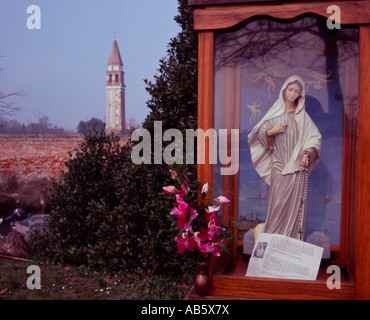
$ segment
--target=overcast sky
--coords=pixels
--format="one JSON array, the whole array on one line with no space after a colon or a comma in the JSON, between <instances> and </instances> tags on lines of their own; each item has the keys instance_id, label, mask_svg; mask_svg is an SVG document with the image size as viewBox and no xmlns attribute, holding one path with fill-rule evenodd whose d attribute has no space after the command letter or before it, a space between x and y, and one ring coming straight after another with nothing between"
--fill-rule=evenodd
<instances>
[{"instance_id":1,"label":"overcast sky","mask_svg":"<svg viewBox=\"0 0 370 320\"><path fill-rule=\"evenodd\" d=\"M105 84L107 63L112 46L115 32L124 66L126 90L126 122L133 116L138 124L144 120L149 111L145 104L149 97L145 89L144 79L153 79L159 67L159 60L166 56L168 42L181 30L173 18L177 14L178 4L176 0L0 0L0 68L0 91L8 93L19 90L26 92L27 96L11 99L24 110L13 117L25 124L37 121L42 116L48 116L51 123L69 130L75 130L80 120L86 121L93 117L105 119ZM26 12L29 5L37 5L41 11L41 29L28 29L27 20L32 14Z\"/></svg>"}]
</instances>

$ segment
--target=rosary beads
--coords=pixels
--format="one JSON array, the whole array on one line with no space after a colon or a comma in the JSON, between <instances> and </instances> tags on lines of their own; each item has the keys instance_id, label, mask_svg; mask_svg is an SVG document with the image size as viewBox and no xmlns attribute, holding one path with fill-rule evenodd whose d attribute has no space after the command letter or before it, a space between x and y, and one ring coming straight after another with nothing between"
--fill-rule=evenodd
<instances>
[{"instance_id":1,"label":"rosary beads","mask_svg":"<svg viewBox=\"0 0 370 320\"><path fill-rule=\"evenodd\" d=\"M303 210L305 203L307 199L308 187L308 177L309 155L308 151L304 151L301 155L301 158L305 153L308 157L308 161L306 163L302 163L301 161L301 165L299 175L299 186L300 190L299 195L300 197L299 210L298 214L299 218L299 228L298 232L300 235L300 240L303 240Z\"/></svg>"}]
</instances>

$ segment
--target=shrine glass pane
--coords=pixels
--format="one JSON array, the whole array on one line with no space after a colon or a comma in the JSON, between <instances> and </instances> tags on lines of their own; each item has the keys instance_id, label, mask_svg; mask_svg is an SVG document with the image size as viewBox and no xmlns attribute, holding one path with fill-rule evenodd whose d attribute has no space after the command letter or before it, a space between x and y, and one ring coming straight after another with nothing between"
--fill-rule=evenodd
<instances>
[{"instance_id":1,"label":"shrine glass pane","mask_svg":"<svg viewBox=\"0 0 370 320\"><path fill-rule=\"evenodd\" d=\"M239 129L239 169L236 175L238 190L237 217L239 225L239 240L243 240L243 234L250 228L266 219L269 193L269 187L261 178L253 166L247 136L278 98L280 89L287 78L292 75L299 75L304 81L306 96L305 103L307 112L319 130L322 136L321 159L309 177L306 221L304 233L305 239L315 231L323 232L329 237L332 245L340 245L340 240L342 201L342 176L343 170L344 116L348 110L356 110L350 114L357 115L358 97L358 27L341 25L341 29L328 29L325 19L319 16L307 15L296 19L287 21L267 18L251 20L235 28L215 32L213 128L218 132L222 129ZM220 169L225 166L219 161L213 165L214 194L232 193L236 190L226 190L230 185L225 183L225 176L221 174ZM220 157L222 152L219 145Z\"/></svg>"}]
</instances>

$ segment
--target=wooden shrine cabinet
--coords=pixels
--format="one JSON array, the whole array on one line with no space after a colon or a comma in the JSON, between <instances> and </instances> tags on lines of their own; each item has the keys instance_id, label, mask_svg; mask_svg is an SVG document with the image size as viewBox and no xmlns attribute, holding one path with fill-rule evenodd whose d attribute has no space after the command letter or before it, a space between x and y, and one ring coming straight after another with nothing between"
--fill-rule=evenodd
<instances>
[{"instance_id":1,"label":"wooden shrine cabinet","mask_svg":"<svg viewBox=\"0 0 370 320\"><path fill-rule=\"evenodd\" d=\"M238 156L239 171L231 175L219 175L221 165L206 154L205 164L198 164L198 180L202 182L214 181L217 194L228 196L232 204L224 210L224 220L237 240L233 242L230 260L225 257L210 259L208 297L274 299L370 299L370 166L370 1L298 1L189 0L189 4L194 7L194 27L199 36L198 79L198 127L205 131L211 128L228 130L227 156L231 156L230 129L238 129L240 133ZM248 263L242 256L243 240L243 223L251 228L253 221L264 221L268 190L259 180L251 164L247 135L276 99L283 81L291 74L300 74L305 81L306 89L306 109L323 135L321 164L316 167L310 177L306 233L321 231L331 239L331 264L341 266L341 289L328 289L326 282L329 276L326 266L321 267L316 281L310 281L245 277ZM210 141L206 140L204 148L208 150ZM239 229L233 227L233 221L238 222ZM339 7L340 15L333 18ZM195 295L189 298L201 298Z\"/></svg>"}]
</instances>

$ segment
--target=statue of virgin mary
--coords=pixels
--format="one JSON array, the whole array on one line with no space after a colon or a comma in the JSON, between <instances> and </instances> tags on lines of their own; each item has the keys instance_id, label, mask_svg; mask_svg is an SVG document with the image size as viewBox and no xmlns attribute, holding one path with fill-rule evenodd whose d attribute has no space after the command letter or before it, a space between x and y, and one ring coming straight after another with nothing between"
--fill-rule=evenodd
<instances>
[{"instance_id":1,"label":"statue of virgin mary","mask_svg":"<svg viewBox=\"0 0 370 320\"><path fill-rule=\"evenodd\" d=\"M320 161L321 145L322 138L320 132L305 110L305 90L304 83L301 77L295 75L288 78L281 88L278 99L266 113L259 123L255 126L248 136L248 143L250 147L253 166L261 177L270 187L268 209L266 220L260 232L282 234L296 239L303 240L306 211L306 199L308 176Z\"/></svg>"}]
</instances>

